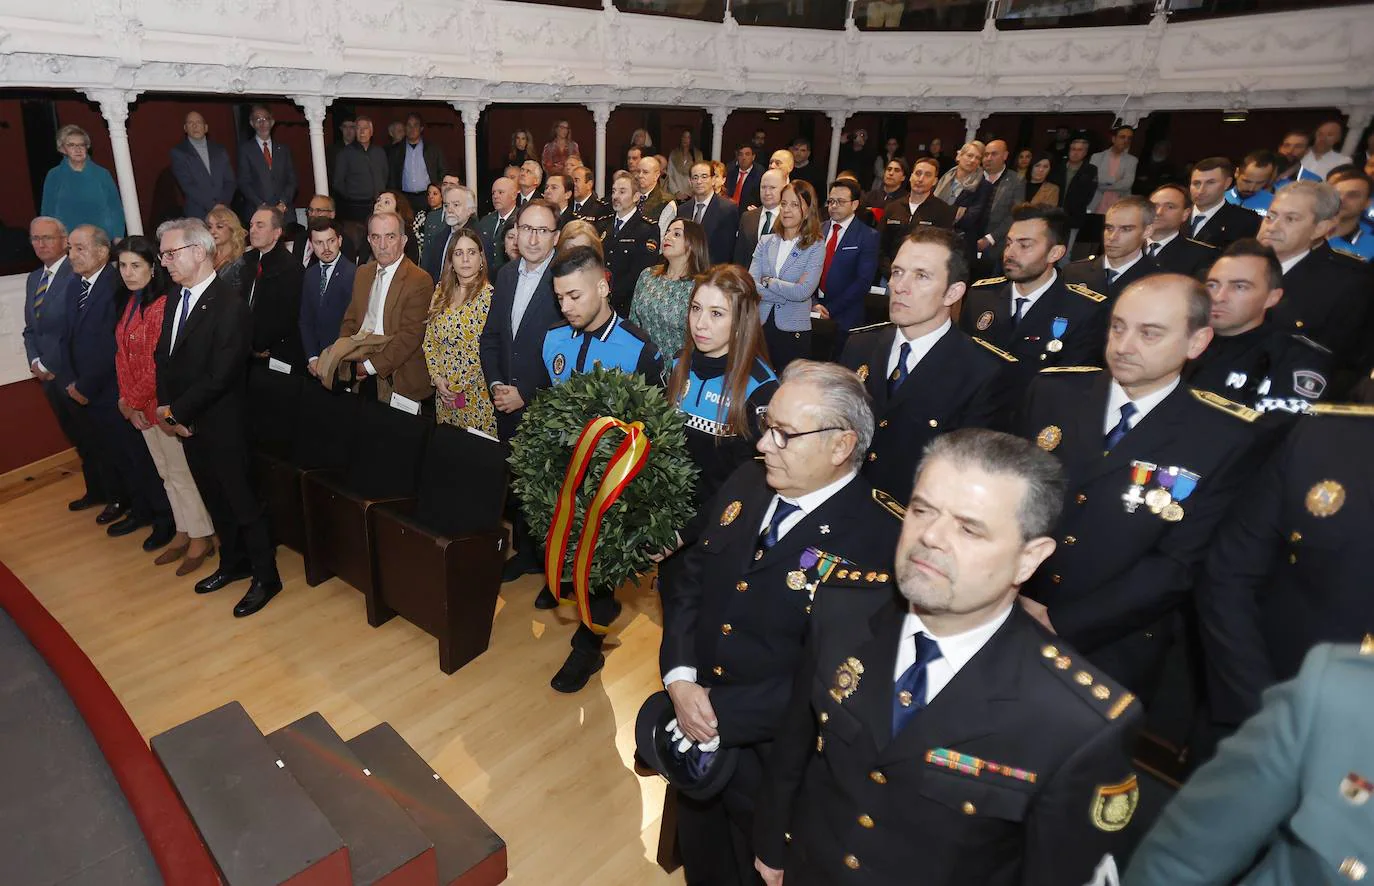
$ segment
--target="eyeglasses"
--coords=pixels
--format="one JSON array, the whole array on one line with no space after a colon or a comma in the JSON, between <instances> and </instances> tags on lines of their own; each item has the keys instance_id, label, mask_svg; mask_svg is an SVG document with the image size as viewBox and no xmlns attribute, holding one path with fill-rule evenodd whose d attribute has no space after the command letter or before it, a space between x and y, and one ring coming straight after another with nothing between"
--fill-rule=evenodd
<instances>
[{"instance_id":1,"label":"eyeglasses","mask_svg":"<svg viewBox=\"0 0 1374 886\"><path fill-rule=\"evenodd\" d=\"M524 224L517 225L517 231L522 235L531 236L537 239L541 239L550 235L556 232L556 228L536 227Z\"/></svg>"},{"instance_id":2,"label":"eyeglasses","mask_svg":"<svg viewBox=\"0 0 1374 886\"><path fill-rule=\"evenodd\" d=\"M849 198L830 198L826 200L826 206L836 206L850 203L858 201Z\"/></svg>"},{"instance_id":3,"label":"eyeglasses","mask_svg":"<svg viewBox=\"0 0 1374 886\"><path fill-rule=\"evenodd\" d=\"M162 251L159 254L160 259L165 262L173 260L178 252L196 245L198 244L187 244L173 249Z\"/></svg>"},{"instance_id":4,"label":"eyeglasses","mask_svg":"<svg viewBox=\"0 0 1374 886\"><path fill-rule=\"evenodd\" d=\"M68 150L89 150L89 144L82 142L76 142L70 141L64 143L63 147Z\"/></svg>"},{"instance_id":5,"label":"eyeglasses","mask_svg":"<svg viewBox=\"0 0 1374 886\"><path fill-rule=\"evenodd\" d=\"M270 117L257 116L250 119L250 124L255 125L265 122L271 122L272 118Z\"/></svg>"},{"instance_id":6,"label":"eyeglasses","mask_svg":"<svg viewBox=\"0 0 1374 886\"><path fill-rule=\"evenodd\" d=\"M848 429L837 427L827 427L799 432L789 432L781 430L778 426L769 425L764 428L764 434L779 451L786 449L789 442L793 439L819 433L831 431L844 431Z\"/></svg>"}]
</instances>

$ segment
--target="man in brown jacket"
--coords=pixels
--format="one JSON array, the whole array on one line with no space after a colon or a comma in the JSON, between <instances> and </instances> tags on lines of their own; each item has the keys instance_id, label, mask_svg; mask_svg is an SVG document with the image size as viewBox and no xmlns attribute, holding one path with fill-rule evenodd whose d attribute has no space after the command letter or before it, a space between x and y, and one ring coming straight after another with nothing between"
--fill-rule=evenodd
<instances>
[{"instance_id":1,"label":"man in brown jacket","mask_svg":"<svg viewBox=\"0 0 1374 886\"><path fill-rule=\"evenodd\" d=\"M346 339L366 339L376 345L368 348L367 358L353 364L353 376L361 382L360 389L387 401L392 392L418 402L428 399L433 392L422 348L425 326L434 286L429 275L404 255L406 236L402 220L395 213L373 213L368 222L368 238L374 260L358 269L354 281L352 299L341 324L340 339L331 349L338 349L347 345Z\"/></svg>"}]
</instances>

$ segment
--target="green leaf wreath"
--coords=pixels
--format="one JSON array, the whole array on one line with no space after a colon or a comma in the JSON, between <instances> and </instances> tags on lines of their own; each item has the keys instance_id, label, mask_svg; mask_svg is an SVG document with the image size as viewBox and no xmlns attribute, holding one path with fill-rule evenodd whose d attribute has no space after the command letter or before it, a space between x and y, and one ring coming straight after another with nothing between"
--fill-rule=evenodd
<instances>
[{"instance_id":1,"label":"green leaf wreath","mask_svg":"<svg viewBox=\"0 0 1374 886\"><path fill-rule=\"evenodd\" d=\"M616 587L652 566L649 554L675 544L675 533L693 514L697 469L688 452L682 414L667 401L663 391L637 374L598 368L538 393L527 410L513 443L509 462L513 471L512 487L519 498L531 531L542 543L552 520L556 500L577 440L587 422L605 416L642 424L651 445L646 463L606 513L592 565L591 586L594 590ZM623 435L613 431L601 437L588 470L576 494L576 516L565 560L564 579L570 581L577 538L588 506Z\"/></svg>"}]
</instances>

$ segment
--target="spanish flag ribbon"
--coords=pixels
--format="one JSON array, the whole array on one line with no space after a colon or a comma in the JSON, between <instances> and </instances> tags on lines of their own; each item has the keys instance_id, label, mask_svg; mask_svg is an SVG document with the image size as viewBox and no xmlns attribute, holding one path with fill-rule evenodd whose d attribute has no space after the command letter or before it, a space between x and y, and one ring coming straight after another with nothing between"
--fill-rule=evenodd
<instances>
[{"instance_id":1,"label":"spanish flag ribbon","mask_svg":"<svg viewBox=\"0 0 1374 886\"><path fill-rule=\"evenodd\" d=\"M579 536L573 566L574 601L560 601L567 605L576 604L581 622L598 634L607 633L608 626L594 624L591 617L589 596L592 561L604 515L647 461L650 443L640 422L628 423L612 417L599 417L587 423L578 438L557 498L545 545L545 574L550 590L557 594L561 583L566 552L576 514L576 493L589 467L599 441L608 432L614 429L623 432L625 436L607 464L605 473L587 509Z\"/></svg>"}]
</instances>

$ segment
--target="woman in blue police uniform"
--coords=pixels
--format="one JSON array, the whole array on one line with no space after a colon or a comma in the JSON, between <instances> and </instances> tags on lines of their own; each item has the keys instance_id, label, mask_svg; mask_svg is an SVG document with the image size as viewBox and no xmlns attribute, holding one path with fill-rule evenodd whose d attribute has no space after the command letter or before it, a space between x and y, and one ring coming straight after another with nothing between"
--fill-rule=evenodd
<instances>
[{"instance_id":1,"label":"woman in blue police uniform","mask_svg":"<svg viewBox=\"0 0 1374 886\"><path fill-rule=\"evenodd\" d=\"M556 258L552 267L553 287L565 322L554 326L545 335L542 353L549 384L556 385L568 380L572 375L599 367L639 373L652 383L661 383L663 367L662 357L645 332L618 317L611 306L605 265L595 248L581 245ZM566 693L577 692L605 662L601 650L604 637L580 624L572 640L572 652L550 683L555 690ZM609 626L619 614L620 604L614 600L614 589L592 595L591 614L595 624ZM558 602L547 587L540 592L535 605L542 609L554 609ZM564 586L570 592L570 582Z\"/></svg>"}]
</instances>

